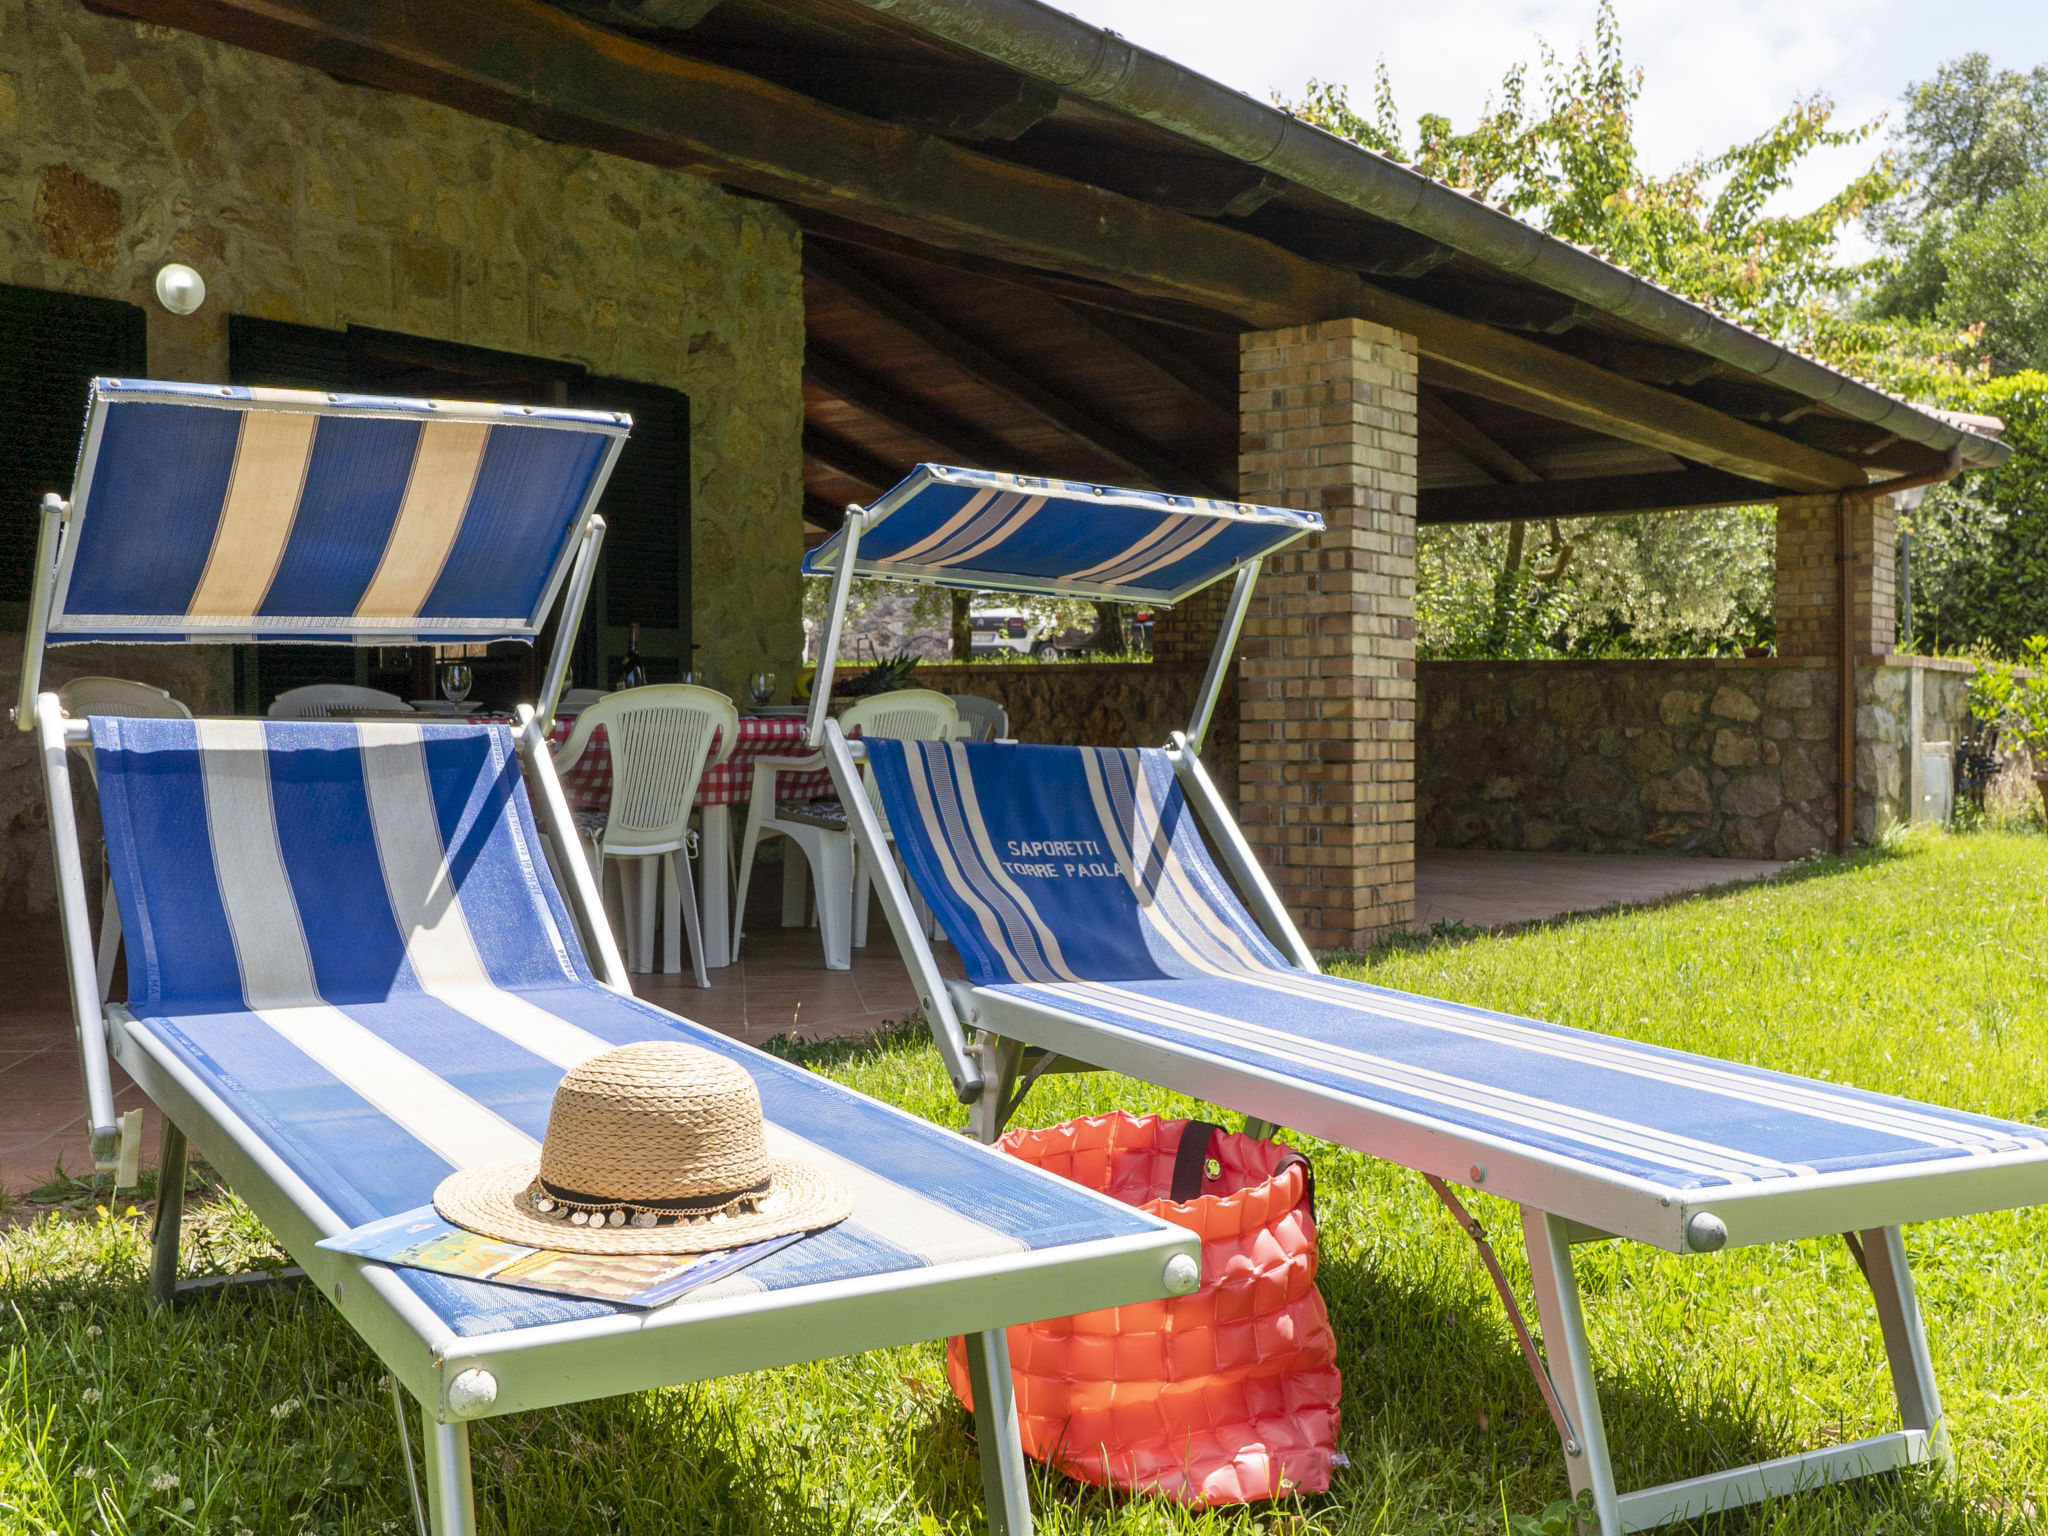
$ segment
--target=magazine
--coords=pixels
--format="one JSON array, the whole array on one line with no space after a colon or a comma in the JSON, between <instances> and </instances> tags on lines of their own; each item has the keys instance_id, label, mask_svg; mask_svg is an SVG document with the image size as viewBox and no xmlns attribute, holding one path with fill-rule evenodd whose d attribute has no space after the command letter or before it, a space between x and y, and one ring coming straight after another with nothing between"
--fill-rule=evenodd
<instances>
[{"instance_id":1,"label":"magazine","mask_svg":"<svg viewBox=\"0 0 2048 1536\"><path fill-rule=\"evenodd\" d=\"M595 1255L540 1249L485 1236L454 1226L429 1205L363 1225L319 1243L318 1247L397 1266L411 1267L446 1275L640 1308L658 1307L698 1287L726 1277L802 1238L803 1232L779 1236L731 1250L698 1254Z\"/></svg>"}]
</instances>

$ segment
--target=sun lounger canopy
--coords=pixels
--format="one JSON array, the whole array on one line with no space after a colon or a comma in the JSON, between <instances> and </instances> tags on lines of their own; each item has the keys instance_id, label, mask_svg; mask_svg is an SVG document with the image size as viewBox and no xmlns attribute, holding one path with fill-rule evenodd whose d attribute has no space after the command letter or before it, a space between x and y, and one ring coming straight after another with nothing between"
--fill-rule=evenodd
<instances>
[{"instance_id":1,"label":"sun lounger canopy","mask_svg":"<svg viewBox=\"0 0 2048 1536\"><path fill-rule=\"evenodd\" d=\"M1309 512L926 464L866 509L855 560L858 575L960 587L1171 604L1244 565L1324 526L1320 516ZM837 573L847 543L844 529L806 557L803 569L812 576Z\"/></svg>"},{"instance_id":2,"label":"sun lounger canopy","mask_svg":"<svg viewBox=\"0 0 2048 1536\"><path fill-rule=\"evenodd\" d=\"M66 533L56 555L47 641L313 641L363 645L534 638L573 558L579 521L594 505L631 423L626 414L252 388L101 379L95 380Z\"/></svg>"}]
</instances>

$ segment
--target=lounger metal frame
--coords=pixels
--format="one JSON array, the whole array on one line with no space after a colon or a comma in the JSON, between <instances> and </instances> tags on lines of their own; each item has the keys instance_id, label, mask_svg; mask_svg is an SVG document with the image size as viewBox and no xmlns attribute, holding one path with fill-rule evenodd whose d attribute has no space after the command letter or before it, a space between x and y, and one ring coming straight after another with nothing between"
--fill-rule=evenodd
<instances>
[{"instance_id":1,"label":"lounger metal frame","mask_svg":"<svg viewBox=\"0 0 2048 1536\"><path fill-rule=\"evenodd\" d=\"M296 1261L287 1278L305 1278L329 1299L417 1402L425 1446L428 1526L434 1536L473 1536L476 1526L467 1432L470 1420L963 1334L978 1418L984 1492L991 1536L1030 1536L1033 1522L1004 1328L1015 1323L1186 1291L1199 1271L1199 1242L1179 1228L960 1263L467 1338L458 1335L386 1266L315 1246L350 1229L239 1115L121 1004L103 1004L74 803L69 749L92 744L88 722L66 720L55 692L42 692L33 704L55 852L61 925L96 1168L132 1167L142 1115L115 1116L108 1060L116 1060L164 1115L149 1295L159 1307L204 1284L177 1279L188 1136ZM579 841L547 743L548 719L563 687L570 647L563 643L550 662L539 709L519 707L514 734L538 820L553 850L553 871L601 984L630 997L630 981ZM589 594L605 527L587 505L570 544L559 634L573 636ZM38 562L34 613L47 616L55 563L47 557L70 503L45 505L45 557Z\"/></svg>"},{"instance_id":2,"label":"lounger metal frame","mask_svg":"<svg viewBox=\"0 0 2048 1536\"><path fill-rule=\"evenodd\" d=\"M1834 1482L1951 1458L1939 1397L1900 1227L1905 1223L2032 1203L2042 1186L2039 1153L2003 1154L1900 1175L1881 1170L1719 1188L1682 1195L1654 1184L1214 1058L942 976L893 859L880 859L879 896L923 1005L925 1018L977 1135L992 1142L1038 1076L1048 1071L1109 1070L1238 1110L1254 1135L1286 1125L1447 1181L1485 1190L1518 1203L1550 1376L1569 1427L1560 1430L1573 1494L1591 1493L1602 1536L1617 1536ZM1629 1492L1617 1489L1571 1255L1574 1244L1624 1237L1680 1254L1838 1234L1849 1237L1874 1299L1902 1421L1901 1429L1846 1444ZM1187 730L1171 735L1167 750L1177 778L1251 914L1292 965L1314 975L1320 967L1199 760L1199 750L1233 661L1261 564L1253 559L1233 569L1235 583ZM812 696L808 741L824 752L856 839L881 847L882 832L858 780L859 742L847 740L827 713L829 688L820 684ZM817 676L831 678L864 528L890 508L848 508Z\"/></svg>"}]
</instances>

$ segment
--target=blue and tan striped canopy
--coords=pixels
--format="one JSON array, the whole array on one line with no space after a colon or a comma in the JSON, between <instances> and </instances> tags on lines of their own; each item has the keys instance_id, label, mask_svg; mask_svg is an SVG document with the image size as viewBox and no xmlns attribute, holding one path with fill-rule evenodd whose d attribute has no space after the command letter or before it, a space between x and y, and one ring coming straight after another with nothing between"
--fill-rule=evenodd
<instances>
[{"instance_id":1,"label":"blue and tan striped canopy","mask_svg":"<svg viewBox=\"0 0 2048 1536\"><path fill-rule=\"evenodd\" d=\"M265 640L364 644L533 638L571 560L578 522L599 496L631 421L625 414L237 387L101 379L94 382L68 527L54 575L48 642Z\"/></svg>"},{"instance_id":2,"label":"blue and tan striped canopy","mask_svg":"<svg viewBox=\"0 0 2048 1536\"><path fill-rule=\"evenodd\" d=\"M925 464L868 508L854 564L859 575L959 587L1171 604L1325 524L1311 512ZM805 557L806 575L836 574L846 544L843 530Z\"/></svg>"}]
</instances>

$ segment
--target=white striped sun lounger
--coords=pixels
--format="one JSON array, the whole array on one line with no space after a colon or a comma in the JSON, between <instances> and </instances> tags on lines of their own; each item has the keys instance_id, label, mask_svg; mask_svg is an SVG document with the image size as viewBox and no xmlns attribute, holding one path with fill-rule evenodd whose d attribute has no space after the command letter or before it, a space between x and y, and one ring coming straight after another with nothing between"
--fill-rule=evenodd
<instances>
[{"instance_id":1,"label":"white striped sun lounger","mask_svg":"<svg viewBox=\"0 0 2048 1536\"><path fill-rule=\"evenodd\" d=\"M466 1423L473 1419L962 1333L969 1335L990 1526L1000 1536L1029 1536L1031 1517L1003 1331L1010 1324L1192 1290L1200 1275L1192 1236L633 998L583 860L569 853L558 885L527 794L530 779L554 847L577 846L537 715L522 709L519 731L449 722L63 719L53 693L36 699L96 1154L110 1166L120 1140L106 1086L108 1049L166 1115L152 1297L164 1304L196 1286L175 1274L188 1134L420 1405L428 1454L428 1522L438 1536L475 1530ZM517 444L525 533L497 529L490 557L519 580L452 588L479 506L509 410L354 400L243 392L195 410L164 389L134 393L198 423L173 475L152 480L128 453L168 454L180 439L169 420L124 438L122 390L101 388L80 480L127 486L122 540L98 543L84 495L63 506L39 567L38 614L66 612L50 581L91 597L92 633L121 627L121 605L186 626L204 608L288 630L295 614L361 640L396 615L425 633L520 632L581 550L561 626L573 634L597 534L591 498L623 423L562 412L543 432L584 440L573 454L550 440ZM650 1312L385 1266L316 1246L324 1239L424 1206L450 1170L531 1155L543 1135L555 1087L567 1069L614 1045L683 1040L737 1061L760 1087L771 1150L829 1166L854 1192L851 1218ZM93 751L109 868L128 946L129 998L101 1011L66 758L74 745ZM465 411L490 425L460 438L462 462L424 465L435 428ZM331 434L366 420L404 433L322 459ZM438 562L442 575L399 593L382 568ZM160 569L186 572L160 591L133 545L163 539ZM169 482L183 501L154 522L128 514ZM289 573L325 570L331 582L303 584L288 605L276 596ZM536 465L551 452L582 467L550 482ZM406 525L431 509L442 522L431 540Z\"/></svg>"},{"instance_id":2,"label":"white striped sun lounger","mask_svg":"<svg viewBox=\"0 0 2048 1536\"><path fill-rule=\"evenodd\" d=\"M865 747L900 854L968 971L953 1002L988 1035L1145 1079L1522 1203L1547 1345L1571 1365L1554 1383L1576 1483L1591 1488L1613 1529L1637 1529L1736 1501L1942 1454L1941 1422L1897 1227L1906 1222L2048 1200L2048 1139L2038 1128L1315 974L1292 965L1233 895L1197 834L1177 752L874 741ZM1851 1446L1623 1496L1613 1487L1570 1266L1570 1243L1616 1234L1682 1252L1854 1232L1879 1301L1907 1428ZM1014 1107L1000 1067L982 1099Z\"/></svg>"},{"instance_id":3,"label":"white striped sun lounger","mask_svg":"<svg viewBox=\"0 0 2048 1536\"><path fill-rule=\"evenodd\" d=\"M854 575L907 578L967 587L1170 602L1233 572L1237 582L1188 731L1158 751L846 740L818 708L810 732L831 765L859 839L882 839L854 778L865 757L905 868L962 959L967 979L947 982L937 970L893 865L882 860L880 893L960 1095L992 1140L1038 1074L1054 1067L1111 1069L1242 1111L1256 1130L1288 1125L1420 1171L1481 1247L1560 1433L1574 1493L1590 1492L1606 1536L1947 1455L1947 1437L1900 1231L1903 1223L2048 1202L2048 1132L2026 1125L1323 976L1202 767L1198 755L1263 557L1321 522L1311 515L925 466L806 558L836 580L825 667ZM1875 1294L1904 1427L1861 1441L1624 1494L1615 1486L1571 1257L1573 1243L1618 1236L1684 1253L1845 1234ZM1519 1203L1548 1362L1535 1346L1486 1240L1447 1187L1456 1181Z\"/></svg>"}]
</instances>

